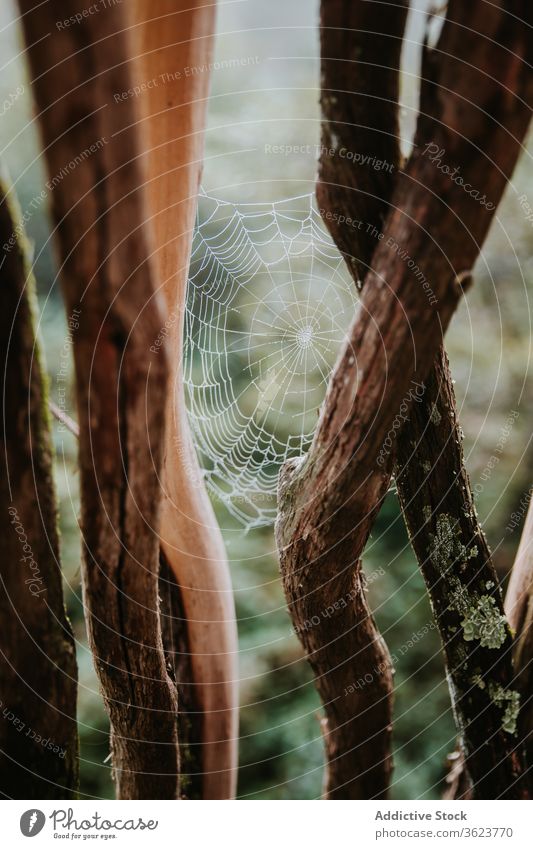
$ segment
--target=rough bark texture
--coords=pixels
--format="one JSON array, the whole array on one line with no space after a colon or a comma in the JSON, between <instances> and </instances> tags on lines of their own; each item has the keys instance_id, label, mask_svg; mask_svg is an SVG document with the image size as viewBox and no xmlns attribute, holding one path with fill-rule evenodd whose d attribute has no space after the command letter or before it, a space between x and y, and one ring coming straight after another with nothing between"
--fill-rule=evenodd
<instances>
[{"instance_id":1,"label":"rough bark texture","mask_svg":"<svg viewBox=\"0 0 533 849\"><path fill-rule=\"evenodd\" d=\"M427 381L423 398L411 408L409 422L398 437L397 488L413 547L422 570L443 644L454 712L465 750L465 766L473 782L472 798L520 798L526 794L526 783L522 780L523 766L522 745L518 733L518 710L520 697L514 679L512 660L513 639L503 611L503 603L487 542L476 518L473 496L464 464L451 379L446 356L442 350Z\"/></svg>"},{"instance_id":2,"label":"rough bark texture","mask_svg":"<svg viewBox=\"0 0 533 849\"><path fill-rule=\"evenodd\" d=\"M90 642L111 722L113 763L119 798L175 799L178 793L178 760L175 688L167 672L161 637L158 594L160 489L168 367L164 350L155 355L149 349L165 321L157 293L146 230L142 174L132 97L116 98L132 86L127 47L125 5L115 4L75 25L57 30L57 4L20 1L50 179L49 186L62 262L61 270L67 310L80 309L79 328L74 335L80 441L84 594ZM65 18L83 12L83 0L63 2L60 15Z\"/></svg>"},{"instance_id":3,"label":"rough bark texture","mask_svg":"<svg viewBox=\"0 0 533 849\"><path fill-rule=\"evenodd\" d=\"M511 638L502 619L503 605L490 553L476 515L461 448L461 429L457 421L453 385L445 354L441 348L429 378L423 403L413 408L411 416L398 441L397 487L404 514L435 611L447 661L452 702L467 758L456 752L448 780L450 786L445 796L451 798L492 798L502 796L519 797L527 793L527 779L521 777L524 768L522 740L513 722L507 722L507 730L502 729L502 720L516 709L517 689L513 671ZM459 590L471 598L470 608L485 632L491 628L490 619L501 624L490 649L485 644L491 640L470 637L463 642L465 632L457 623L458 608L446 602ZM432 563L430 553L436 541L437 545L452 545L448 568L439 574ZM524 96L526 109L531 107L531 80L524 66L520 81L514 74L512 90L518 98ZM463 538L471 553L461 562ZM429 519L428 507L435 510ZM515 13L524 14L525 10L516 9ZM488 586L491 592L482 592ZM487 62L485 70L491 72Z\"/></svg>"},{"instance_id":4,"label":"rough bark texture","mask_svg":"<svg viewBox=\"0 0 533 849\"><path fill-rule=\"evenodd\" d=\"M317 198L321 214L356 280L365 274L377 241L370 228L381 231L400 162L398 128L399 61L407 8L403 2L391 9L383 33L377 33L373 3L323 2L321 8L321 65L322 151L320 159ZM323 576L318 562L311 572L288 573L280 557L283 581L295 627L308 656L325 709L323 729L328 767L325 788L326 796L361 798L385 795L391 776L392 662L366 602L360 559L353 559L352 533L344 541L341 534L333 556L344 567L333 575ZM375 509L361 517L356 550L360 554L374 518ZM376 170L366 164L358 167L349 154L382 160L387 168ZM281 473L280 496L290 480L290 465ZM384 474L376 508L387 489L388 476ZM371 676L362 691L355 683L361 675ZM296 597L300 597L298 608L291 607ZM282 534L282 515L277 529ZM376 68L376 53L382 63Z\"/></svg>"},{"instance_id":5,"label":"rough bark texture","mask_svg":"<svg viewBox=\"0 0 533 849\"><path fill-rule=\"evenodd\" d=\"M193 667L194 655L191 646L189 634L190 624L187 619L183 601L183 594L165 557L161 553L160 586L162 631L164 647L169 671L177 686L179 707L178 718L178 733L180 753L180 799L203 799L205 785L202 754L204 734L203 730L204 714L197 695L198 687L195 681Z\"/></svg>"},{"instance_id":6,"label":"rough bark texture","mask_svg":"<svg viewBox=\"0 0 533 849\"><path fill-rule=\"evenodd\" d=\"M404 0L386 4L348 0L324 0L321 4L320 25L321 47L321 151L316 194L319 207L330 232L356 280L363 281L376 245L376 236L371 234L368 224L381 232L400 163L398 111L400 57L408 3ZM365 225L360 228L355 225L360 221ZM355 223L346 225L346 218Z\"/></svg>"},{"instance_id":7,"label":"rough bark texture","mask_svg":"<svg viewBox=\"0 0 533 849\"><path fill-rule=\"evenodd\" d=\"M158 0L149 4L138 0L129 6L131 51L135 85L154 79L158 83L135 99L140 118L138 127L146 157L148 214L156 248L154 254L167 311L162 335L171 355L163 476L162 484L161 549L177 581L187 625L185 637L190 647L191 682L197 707L187 718L190 734L202 745L194 747L195 793L209 799L233 797L236 789L238 717L238 651L232 586L222 538L201 477L188 425L183 392L182 364L183 334L187 277L203 155L203 135L210 74L204 70L190 75L183 73L186 68L206 69L212 59L215 5L205 5L198 0L177 3L173 0ZM155 335L151 343L157 351L162 338ZM190 757L191 749L184 740L185 758ZM179 710L187 711L186 700Z\"/></svg>"},{"instance_id":8,"label":"rough bark texture","mask_svg":"<svg viewBox=\"0 0 533 849\"><path fill-rule=\"evenodd\" d=\"M515 675L513 681L513 687L520 695L520 711L518 715L517 729L518 741L526 747L526 766L529 796L533 795L531 769L533 761L532 731L533 727L533 686L531 669L533 656L533 514L530 490L529 497L530 505L516 557L512 570L504 603L504 609L511 629L514 634L513 655ZM472 798L472 786L466 769L464 755L460 750L450 756L451 766L446 780L448 785L442 797L448 799L465 799Z\"/></svg>"},{"instance_id":9,"label":"rough bark texture","mask_svg":"<svg viewBox=\"0 0 533 849\"><path fill-rule=\"evenodd\" d=\"M45 374L34 324L34 283L26 257L26 248L19 212L11 190L0 185L0 243L4 246L1 252L0 275L0 365L2 377L2 437L0 453L0 536L2 540L0 567L0 793L6 799L76 799L78 776L78 748L76 718L77 673L74 640L64 607L60 567L56 501L52 473L52 455Z\"/></svg>"},{"instance_id":10,"label":"rough bark texture","mask_svg":"<svg viewBox=\"0 0 533 849\"><path fill-rule=\"evenodd\" d=\"M387 769L378 768L383 745L371 752L373 730L359 716L360 704L342 702L348 664L358 651L359 634L370 651L373 644L367 617L360 619L361 601L357 599L350 615L343 610L335 634L328 633L329 618L322 628L304 631L319 597L339 599L343 591L357 588L357 566L372 523L388 484L392 455L382 450L402 403L409 403L414 387L425 379L492 219L492 215L514 166L530 117L532 83L522 58L527 56L527 35L519 19L531 14L525 2L512 4L515 17L484 3L464 5L452 2L436 49L423 54L421 109L413 152L404 172L398 175L389 215L382 232L375 235L377 245L358 313L334 371L311 449L306 457L290 465L282 475L277 533L281 569L292 616L314 669L327 717L326 741L328 760L327 796L384 795L388 781ZM482 187L477 199L465 192L464 184ZM430 156L435 149L445 159L446 171ZM490 75L496 61L500 69L499 82ZM380 704L365 712L372 723ZM463 183L450 178L460 172Z\"/></svg>"}]
</instances>

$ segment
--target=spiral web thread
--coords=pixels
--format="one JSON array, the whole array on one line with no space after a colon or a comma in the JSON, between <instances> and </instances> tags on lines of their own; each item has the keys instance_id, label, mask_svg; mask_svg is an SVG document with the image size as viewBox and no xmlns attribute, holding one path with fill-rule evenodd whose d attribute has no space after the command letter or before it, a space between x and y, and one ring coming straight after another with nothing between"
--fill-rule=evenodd
<instances>
[{"instance_id":1,"label":"spiral web thread","mask_svg":"<svg viewBox=\"0 0 533 849\"><path fill-rule=\"evenodd\" d=\"M212 499L222 503L244 529L273 523L276 513L276 489L280 468L286 459L303 454L309 447L331 370L355 310L356 293L342 259L324 227L311 194L279 202L236 205L202 194L199 199L197 223L194 233L185 312L184 383L189 418L203 476Z\"/></svg>"}]
</instances>

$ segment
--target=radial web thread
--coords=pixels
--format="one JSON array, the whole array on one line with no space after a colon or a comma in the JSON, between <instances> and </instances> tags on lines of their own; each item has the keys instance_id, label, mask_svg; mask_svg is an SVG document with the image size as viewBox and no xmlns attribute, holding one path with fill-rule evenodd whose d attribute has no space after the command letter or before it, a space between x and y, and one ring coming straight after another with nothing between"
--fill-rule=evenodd
<instances>
[{"instance_id":1,"label":"radial web thread","mask_svg":"<svg viewBox=\"0 0 533 849\"><path fill-rule=\"evenodd\" d=\"M231 515L246 529L271 523L275 520L277 479L282 464L289 458L303 454L309 447L330 374L354 312L357 294L339 254L323 224L312 194L275 203L234 205L203 194L199 198L197 221L194 233L185 311L184 380L187 409L204 479L213 500L223 503Z\"/></svg>"}]
</instances>

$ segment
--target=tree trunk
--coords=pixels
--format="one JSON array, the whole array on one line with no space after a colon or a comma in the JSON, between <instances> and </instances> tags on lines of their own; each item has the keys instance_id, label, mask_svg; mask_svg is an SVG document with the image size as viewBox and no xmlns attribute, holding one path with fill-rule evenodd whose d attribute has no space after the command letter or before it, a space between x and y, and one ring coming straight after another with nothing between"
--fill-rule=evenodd
<instances>
[{"instance_id":1,"label":"tree trunk","mask_svg":"<svg viewBox=\"0 0 533 849\"><path fill-rule=\"evenodd\" d=\"M401 161L398 112L401 50L408 7L408 0L396 0L387 6L386 15L381 3L347 0L322 0L320 23L321 55L321 149L316 195L320 211L359 288L368 270L376 245L377 234L382 232Z\"/></svg>"},{"instance_id":2,"label":"tree trunk","mask_svg":"<svg viewBox=\"0 0 533 849\"><path fill-rule=\"evenodd\" d=\"M80 309L79 327L74 336L80 440L84 595L90 642L111 722L113 762L119 798L177 799L178 792L177 705L175 687L168 676L162 643L158 597L160 492L169 368L165 350L153 355L151 347L165 321L145 222L144 181L133 100L128 93L134 82L129 61L125 4L110 5L104 11L84 18L83 25L56 26L56 4L20 1L50 179L47 186L51 196L62 263L61 270L67 310ZM60 10L65 19L84 12L83 0L67 0Z\"/></svg>"},{"instance_id":3,"label":"tree trunk","mask_svg":"<svg viewBox=\"0 0 533 849\"><path fill-rule=\"evenodd\" d=\"M526 754L525 761L529 798L532 794L531 765L533 761L532 732L533 724L532 682L531 665L533 654L533 513L530 490L528 496L529 508L521 539L511 574L503 608L514 636L513 653L514 668L513 689L520 695L520 711L517 717L517 749L525 744ZM447 788L443 798L452 799L472 798L472 789L462 752L458 751L450 756L452 765L447 778Z\"/></svg>"},{"instance_id":4,"label":"tree trunk","mask_svg":"<svg viewBox=\"0 0 533 849\"><path fill-rule=\"evenodd\" d=\"M397 488L412 543L424 577L443 644L454 712L465 750L465 765L473 783L472 798L520 798L526 794L522 748L517 725L520 696L515 685L512 660L513 638L505 617L497 577L486 540L477 520L472 492L464 464L451 379L446 354L441 350L428 380L423 398L411 408L409 421L398 436L398 461Z\"/></svg>"},{"instance_id":5,"label":"tree trunk","mask_svg":"<svg viewBox=\"0 0 533 849\"><path fill-rule=\"evenodd\" d=\"M65 613L61 579L56 501L53 481L50 427L47 405L47 386L40 345L35 332L35 284L27 261L22 219L11 189L0 185L0 241L3 245L0 279L0 360L3 402L0 488L2 556L0 564L0 750L0 793L4 798L27 799L76 799L78 782L78 746L76 717L77 671L73 633Z\"/></svg>"},{"instance_id":6,"label":"tree trunk","mask_svg":"<svg viewBox=\"0 0 533 849\"><path fill-rule=\"evenodd\" d=\"M528 55L525 30L517 21L529 13L525 3L518 3L520 14L515 19L500 9L480 3L464 6L452 0L436 50L423 52L421 107L413 151L404 173L398 175L388 217L382 231L363 219L337 220L350 233L367 227L377 244L361 300L361 306L335 368L309 455L286 468L280 484L280 513L277 528L280 563L291 614L313 665L328 720L328 796L383 795L388 780L382 745L375 751L370 768L360 750L372 732L358 716L359 705L342 703L347 667L365 645L368 655L352 678L360 678L362 670L376 676L370 665L375 644L362 607L357 564L389 481L393 454L387 445L403 407L407 410L430 369L444 332L458 301L515 161L531 115L532 81L521 60ZM351 612L342 611L336 634L328 633L327 625L306 634L305 625L313 608L323 609L323 601L339 600L346 589L356 596ZM489 72L496 60L507 85L500 85ZM484 194L465 193L464 185L482 186ZM346 254L350 236L345 237L342 248ZM441 169L437 154L449 165ZM477 102L467 109L474 91ZM460 172L462 182L450 178ZM350 266L359 267L354 256Z\"/></svg>"},{"instance_id":7,"label":"tree trunk","mask_svg":"<svg viewBox=\"0 0 533 849\"><path fill-rule=\"evenodd\" d=\"M172 0L158 0L147 7L141 0L136 0L129 14L135 84L150 83L136 101L141 118L140 133L146 153L148 209L155 245L154 257L166 306L163 334L170 353L170 391L167 398L167 428L164 451L161 545L164 557L176 577L177 587L170 583L166 593L178 592L184 617L173 625L184 629L181 638L189 648L189 669L193 680L183 682L182 711L191 703L196 707L185 719L192 745L185 745L191 776L183 775L184 793L214 799L234 797L236 787L238 716L238 650L232 587L222 538L204 487L189 430L183 391L182 362L183 330L187 277L203 155L203 138L212 53L215 5L201 5L197 0L177 4ZM159 350L161 337L151 340L155 350Z\"/></svg>"},{"instance_id":8,"label":"tree trunk","mask_svg":"<svg viewBox=\"0 0 533 849\"><path fill-rule=\"evenodd\" d=\"M312 542L301 556L292 549L287 565L283 548L280 559L284 586L295 629L307 653L327 716L322 723L328 768L324 791L328 797L368 798L385 796L391 776L392 664L385 643L380 636L366 602L360 556L375 514L371 511L360 521L355 547L353 527L343 539L340 516L336 543L325 559ZM346 227L346 220L359 219L381 230L400 162L397 113L400 53L407 9L404 2L394 6L380 30L375 26L373 3L323 2L321 7L322 131L317 199L322 216L356 280L366 272L376 240L364 229ZM379 172L361 169L358 184L354 185L355 164L348 153L381 159L388 167ZM281 505L290 485L292 465L285 466L280 483ZM287 539L283 526L287 516L281 509L277 536L282 547ZM377 503L386 492L389 477L383 475ZM372 99L380 92L379 109L372 109ZM340 565L331 573L328 558ZM371 60L380 55L380 64L376 69Z\"/></svg>"}]
</instances>

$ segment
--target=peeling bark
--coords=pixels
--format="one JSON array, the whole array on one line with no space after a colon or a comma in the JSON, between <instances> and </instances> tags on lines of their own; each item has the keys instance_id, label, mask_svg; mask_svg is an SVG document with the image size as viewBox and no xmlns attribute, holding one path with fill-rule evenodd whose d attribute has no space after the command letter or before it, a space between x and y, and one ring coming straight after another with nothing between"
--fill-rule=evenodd
<instances>
[{"instance_id":1,"label":"peeling bark","mask_svg":"<svg viewBox=\"0 0 533 849\"><path fill-rule=\"evenodd\" d=\"M193 666L194 653L191 646L189 634L189 623L187 619L181 589L170 566L162 553L161 558L160 584L162 631L168 668L176 684L179 699L178 728L180 755L180 799L203 799L205 782L203 772L203 761L202 754L204 734L203 730L204 716L197 692L199 688L195 681Z\"/></svg>"},{"instance_id":2,"label":"peeling bark","mask_svg":"<svg viewBox=\"0 0 533 849\"><path fill-rule=\"evenodd\" d=\"M197 1L178 4L172 0L158 0L148 6L139 0L130 6L130 40L135 83L154 79L159 82L135 101L140 115L139 131L146 154L148 215L156 247L154 255L166 307L164 329L165 345L170 353L170 388L167 400L167 428L164 451L161 545L164 556L176 579L186 622L184 637L190 648L190 678L196 707L185 717L189 700L182 700L180 722L187 725L194 747L183 741L182 753L189 760L193 749L194 793L208 799L229 798L235 796L237 769L238 701L238 650L232 587L223 541L201 477L189 429L183 393L182 357L186 286L203 155L203 136L210 73L184 74L184 68L207 68L212 58L215 5L203 5ZM185 629L185 621L173 623ZM151 343L157 347L157 333Z\"/></svg>"},{"instance_id":3,"label":"peeling bark","mask_svg":"<svg viewBox=\"0 0 533 849\"><path fill-rule=\"evenodd\" d=\"M83 26L56 28L56 4L20 0L50 181L46 184L50 192L62 262L61 271L67 310L80 309L79 328L73 336L80 436L84 598L90 643L111 721L113 764L119 798L175 799L178 793L178 760L175 688L167 672L162 643L158 596L160 489L168 373L165 351L153 355L150 348L164 321L150 258L151 249L145 226L143 182L132 97L119 98L133 83L129 65L124 6L117 4L84 19ZM82 0L67 0L60 10L65 19L83 10Z\"/></svg>"},{"instance_id":4,"label":"peeling bark","mask_svg":"<svg viewBox=\"0 0 533 849\"><path fill-rule=\"evenodd\" d=\"M35 284L29 267L20 213L11 189L0 185L0 244L4 244L0 267L0 362L2 377L3 420L0 459L0 535L3 543L0 565L0 744L0 795L8 799L76 799L78 782L78 744L76 720L77 675L74 639L64 608L57 523L57 509L53 479L50 424L47 406L47 385L40 347L35 330Z\"/></svg>"}]
</instances>

